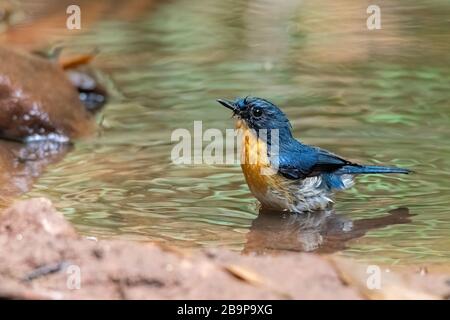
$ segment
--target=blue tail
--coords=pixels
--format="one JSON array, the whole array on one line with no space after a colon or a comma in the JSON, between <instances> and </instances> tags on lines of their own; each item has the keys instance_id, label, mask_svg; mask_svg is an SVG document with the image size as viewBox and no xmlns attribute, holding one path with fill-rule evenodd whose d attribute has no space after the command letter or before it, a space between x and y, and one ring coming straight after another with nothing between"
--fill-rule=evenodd
<instances>
[{"instance_id":1,"label":"blue tail","mask_svg":"<svg viewBox=\"0 0 450 320\"><path fill-rule=\"evenodd\" d=\"M388 174L392 173L405 174L411 173L412 171L407 169L395 167L377 166L370 166L360 165L362 166L354 165L347 165L334 172L336 174Z\"/></svg>"}]
</instances>

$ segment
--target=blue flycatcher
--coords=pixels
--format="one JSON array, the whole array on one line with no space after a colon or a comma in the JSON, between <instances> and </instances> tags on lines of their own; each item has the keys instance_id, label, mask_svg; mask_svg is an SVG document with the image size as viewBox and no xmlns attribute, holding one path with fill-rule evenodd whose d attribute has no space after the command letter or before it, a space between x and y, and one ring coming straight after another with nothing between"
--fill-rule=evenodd
<instances>
[{"instance_id":1,"label":"blue flycatcher","mask_svg":"<svg viewBox=\"0 0 450 320\"><path fill-rule=\"evenodd\" d=\"M274 104L264 99L254 97L238 98L234 101L219 99L219 103L233 111L233 115L236 119L236 128L241 132L241 166L247 183L252 193L261 203L263 207L279 210L294 212L301 212L326 209L333 204L333 191L350 188L353 184L353 175L364 174L380 174L395 173L406 174L412 172L407 169L393 167L362 165L346 160L324 149L304 144L294 138L291 131L292 127L286 115ZM278 140L275 147L273 140ZM275 155L271 154L276 149ZM274 139L275 133L278 139Z\"/></svg>"}]
</instances>

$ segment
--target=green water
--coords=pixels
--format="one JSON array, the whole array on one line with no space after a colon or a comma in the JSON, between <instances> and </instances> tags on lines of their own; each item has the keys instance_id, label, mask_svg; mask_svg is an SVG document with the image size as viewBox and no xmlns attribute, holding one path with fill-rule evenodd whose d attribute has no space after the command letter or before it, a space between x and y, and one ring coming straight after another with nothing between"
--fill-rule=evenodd
<instances>
[{"instance_id":1,"label":"green water","mask_svg":"<svg viewBox=\"0 0 450 320\"><path fill-rule=\"evenodd\" d=\"M383 29L370 31L366 28L367 4L363 1L248 1L179 0L161 3L141 17L131 21L101 20L70 41L74 49L90 51L94 46L102 49L95 65L111 76L122 96L107 106L103 113L102 128L98 137L77 143L75 149L60 162L50 166L26 197L49 196L83 234L103 238L118 238L144 241L154 240L187 247L218 246L247 251L312 250L326 238L323 248L363 260L402 264L449 262L450 258L450 106L450 1L380 1ZM408 176L365 176L358 179L356 187L338 195L335 207L339 218L347 221L366 219L364 232L348 239L317 225L304 227L304 218L263 214L259 215L255 199L250 195L239 166L173 165L170 159L172 131L177 128L193 129L193 121L202 119L204 128L234 128L229 112L214 101L218 97L231 98L247 95L266 97L282 107L292 121L295 136L310 144L319 145L354 161L405 166L417 172ZM396 218L377 224L389 211L401 207L409 209L410 217Z\"/></svg>"}]
</instances>

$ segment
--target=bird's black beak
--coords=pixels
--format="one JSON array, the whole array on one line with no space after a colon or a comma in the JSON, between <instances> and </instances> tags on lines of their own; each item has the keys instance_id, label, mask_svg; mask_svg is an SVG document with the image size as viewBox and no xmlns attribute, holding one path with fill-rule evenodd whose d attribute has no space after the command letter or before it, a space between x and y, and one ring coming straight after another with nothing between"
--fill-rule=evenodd
<instances>
[{"instance_id":1,"label":"bird's black beak","mask_svg":"<svg viewBox=\"0 0 450 320\"><path fill-rule=\"evenodd\" d=\"M217 99L217 103L218 102L227 108L228 108L233 111L234 114L238 113L239 109L235 105L233 101L222 99Z\"/></svg>"}]
</instances>

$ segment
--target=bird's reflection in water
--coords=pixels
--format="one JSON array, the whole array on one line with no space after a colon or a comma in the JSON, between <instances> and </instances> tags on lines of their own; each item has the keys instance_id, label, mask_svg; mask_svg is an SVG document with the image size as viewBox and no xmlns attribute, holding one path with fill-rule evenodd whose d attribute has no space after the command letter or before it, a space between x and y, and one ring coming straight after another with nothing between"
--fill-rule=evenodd
<instances>
[{"instance_id":1,"label":"bird's reflection in water","mask_svg":"<svg viewBox=\"0 0 450 320\"><path fill-rule=\"evenodd\" d=\"M353 220L332 210L298 214L283 213L260 209L259 215L252 223L243 252L244 253L256 253L260 254L279 251L296 251L330 253L345 249L348 241L362 237L370 230L383 228L390 225L410 223L413 216L407 208L400 208L389 211L385 216L366 219Z\"/></svg>"},{"instance_id":2,"label":"bird's reflection in water","mask_svg":"<svg viewBox=\"0 0 450 320\"><path fill-rule=\"evenodd\" d=\"M35 181L43 172L46 167L50 164L61 160L71 147L68 145L50 141L35 142L26 144L4 140L0 140L0 209L9 205L14 198L23 193L29 191Z\"/></svg>"}]
</instances>

